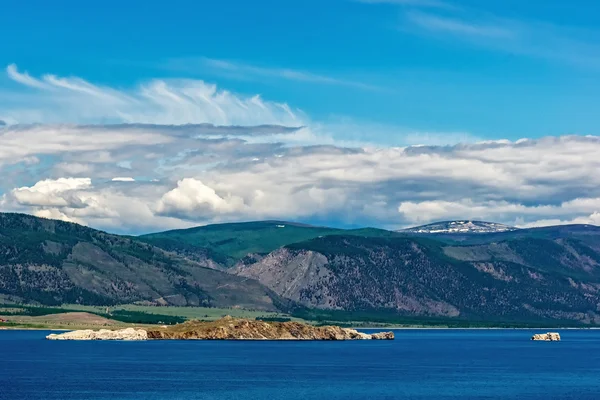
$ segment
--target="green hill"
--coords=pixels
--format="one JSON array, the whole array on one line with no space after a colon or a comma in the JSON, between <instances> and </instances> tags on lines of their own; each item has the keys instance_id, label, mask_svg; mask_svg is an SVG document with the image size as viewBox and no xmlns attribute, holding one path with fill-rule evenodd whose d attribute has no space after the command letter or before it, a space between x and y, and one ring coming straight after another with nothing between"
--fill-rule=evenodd
<instances>
[{"instance_id":1,"label":"green hill","mask_svg":"<svg viewBox=\"0 0 600 400\"><path fill-rule=\"evenodd\" d=\"M371 237L388 236L397 236L397 233L378 229L370 228L347 230L307 225L281 221L260 221L256 222L233 223L210 225L180 230L175 230L139 236L138 239L169 251L175 252L181 255L192 258L208 256L224 265L229 266L250 254L266 254L283 246L324 236L345 234L350 235Z\"/></svg>"}]
</instances>

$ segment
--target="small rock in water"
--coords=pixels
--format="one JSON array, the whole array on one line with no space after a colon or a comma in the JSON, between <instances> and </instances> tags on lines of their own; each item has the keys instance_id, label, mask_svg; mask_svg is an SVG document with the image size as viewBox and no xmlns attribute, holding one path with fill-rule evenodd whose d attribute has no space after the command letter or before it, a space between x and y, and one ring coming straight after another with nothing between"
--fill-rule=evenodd
<instances>
[{"instance_id":1,"label":"small rock in water","mask_svg":"<svg viewBox=\"0 0 600 400\"><path fill-rule=\"evenodd\" d=\"M549 332L550 333L540 334L534 334L531 340L538 341L560 341L561 339L560 335L559 333Z\"/></svg>"},{"instance_id":2,"label":"small rock in water","mask_svg":"<svg viewBox=\"0 0 600 400\"><path fill-rule=\"evenodd\" d=\"M379 333L375 333L371 335L371 339L374 340L393 340L394 338L394 333L392 332L381 332Z\"/></svg>"}]
</instances>

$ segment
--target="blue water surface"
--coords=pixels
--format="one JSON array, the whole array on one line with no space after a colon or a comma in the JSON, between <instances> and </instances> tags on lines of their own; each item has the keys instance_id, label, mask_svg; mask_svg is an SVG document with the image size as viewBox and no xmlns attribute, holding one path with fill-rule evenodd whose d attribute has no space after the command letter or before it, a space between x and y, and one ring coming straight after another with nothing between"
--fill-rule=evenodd
<instances>
[{"instance_id":1,"label":"blue water surface","mask_svg":"<svg viewBox=\"0 0 600 400\"><path fill-rule=\"evenodd\" d=\"M396 330L396 341L312 342L185 341L111 342L68 342L43 340L48 331L0 331L0 398L13 400L30 399L66 400L71 399L151 400L166 399L248 400L343 399L559 399L600 400L600 330L561 330L563 342L533 342L529 340L533 332L525 330Z\"/></svg>"}]
</instances>

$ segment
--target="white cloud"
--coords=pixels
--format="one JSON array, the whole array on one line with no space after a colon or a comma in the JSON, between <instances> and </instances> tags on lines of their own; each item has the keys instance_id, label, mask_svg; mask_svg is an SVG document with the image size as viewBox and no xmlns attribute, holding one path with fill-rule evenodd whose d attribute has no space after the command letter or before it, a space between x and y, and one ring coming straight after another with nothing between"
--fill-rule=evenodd
<instances>
[{"instance_id":1,"label":"white cloud","mask_svg":"<svg viewBox=\"0 0 600 400\"><path fill-rule=\"evenodd\" d=\"M574 224L593 225L600 226L600 212L595 212L587 216L581 216L570 219L542 219L531 222L525 223L518 220L515 225L522 228L541 227L545 226L564 225Z\"/></svg>"},{"instance_id":2,"label":"white cloud","mask_svg":"<svg viewBox=\"0 0 600 400\"><path fill-rule=\"evenodd\" d=\"M82 207L84 204L83 199L74 194L75 191L88 189L92 187L91 179L87 178L62 178L55 180L48 179L38 182L31 187L22 187L14 189L10 192L10 196L20 205L25 206L48 207L62 207L66 206L75 207Z\"/></svg>"},{"instance_id":3,"label":"white cloud","mask_svg":"<svg viewBox=\"0 0 600 400\"><path fill-rule=\"evenodd\" d=\"M191 227L191 223L175 218L157 216L151 209L154 203L166 189L161 186L135 184L123 186L116 182L108 182L101 184L91 185L91 178L59 178L40 181L30 187L21 187L4 194L0 199L0 211L25 212L41 217L56 219L92 226L96 228L122 232L145 232L158 230Z\"/></svg>"},{"instance_id":4,"label":"white cloud","mask_svg":"<svg viewBox=\"0 0 600 400\"><path fill-rule=\"evenodd\" d=\"M68 125L32 125L30 126L14 126L0 129L0 165L8 162L12 163L21 161L33 155L71 153L95 151L99 149L109 151L130 146L151 145L165 145L174 139L167 135L149 130L133 131L124 131L117 128L105 127L98 129L86 129L85 127Z\"/></svg>"},{"instance_id":5,"label":"white cloud","mask_svg":"<svg viewBox=\"0 0 600 400\"><path fill-rule=\"evenodd\" d=\"M474 201L470 199L464 199L456 201L432 200L417 202L402 202L398 210L409 223L416 224L426 223L444 219L448 220L457 219L480 219L496 221L498 220L510 222L517 226L524 227L569 224L598 224L600 220L600 198L576 198L576 199L552 205L542 204L527 206L517 202L497 201ZM525 222L524 218L533 219L533 221Z\"/></svg>"},{"instance_id":6,"label":"white cloud","mask_svg":"<svg viewBox=\"0 0 600 400\"><path fill-rule=\"evenodd\" d=\"M71 222L85 225L84 221L72 218L69 217L57 209L40 209L33 211L33 215L42 218L58 220L67 222Z\"/></svg>"},{"instance_id":7,"label":"white cloud","mask_svg":"<svg viewBox=\"0 0 600 400\"><path fill-rule=\"evenodd\" d=\"M158 204L157 211L160 214L183 216L183 218L205 218L214 215L237 213L243 212L246 207L242 198L228 193L221 195L217 194L214 189L206 185L202 181L192 178L188 178L179 181L176 188L163 195Z\"/></svg>"},{"instance_id":8,"label":"white cloud","mask_svg":"<svg viewBox=\"0 0 600 400\"><path fill-rule=\"evenodd\" d=\"M6 68L12 79L30 88L16 96L0 91L0 115L11 124L7 127L0 125L0 163L9 158L15 163L27 153L53 154L76 145L81 152L101 149L105 157L107 148L123 146L126 140L131 145L163 144L176 141L184 148L183 137L195 135L214 138L235 136L246 141L277 142L300 145L315 144L333 144L341 146L364 146L370 143L391 145L448 144L477 141L476 137L466 132L431 132L354 120L343 117L332 117L323 122L313 121L300 110L291 108L287 104L264 100L258 95L240 96L199 80L179 79L166 80L154 79L128 90L99 86L76 77L65 78L47 74L38 79L19 71L14 64ZM251 68L243 65L231 64L231 68ZM40 125L22 126L29 123L43 123ZM271 75L274 71L264 70L264 74ZM261 125L257 129L243 127ZM67 120L72 125L64 125Z\"/></svg>"},{"instance_id":9,"label":"white cloud","mask_svg":"<svg viewBox=\"0 0 600 400\"><path fill-rule=\"evenodd\" d=\"M353 121L316 123L284 106L252 96L238 96L199 81L152 81L132 90L123 91L94 85L78 78L63 78L47 75L37 79L10 66L7 73L34 93L27 105L35 111L1 103L0 114L16 119L19 115L56 116L60 121L73 114L75 121L96 121L104 115L117 121L142 121L147 123L78 125L44 124L0 126L1 211L18 211L83 223L103 229L130 233L147 232L213 222L255 219L285 219L329 221L342 224L372 225L393 228L451 218L475 218L525 226L548 223L596 222L600 211L600 137L571 136L482 142L469 133L427 133ZM367 143L374 131L390 138L387 148ZM309 125L300 129L272 124L288 121ZM191 120L206 123L178 125L172 123ZM256 123L254 127L213 124ZM167 120L167 125L149 122Z\"/></svg>"},{"instance_id":10,"label":"white cloud","mask_svg":"<svg viewBox=\"0 0 600 400\"><path fill-rule=\"evenodd\" d=\"M48 89L49 86L38 80L32 77L26 72L22 73L18 71L16 64L9 64L6 69L8 76L13 80L24 85L35 88L44 89Z\"/></svg>"},{"instance_id":11,"label":"white cloud","mask_svg":"<svg viewBox=\"0 0 600 400\"><path fill-rule=\"evenodd\" d=\"M6 119L20 123L36 123L40 122L61 123L65 121L89 123L122 122L165 124L209 123L220 125L238 125L281 124L291 126L303 125L303 116L300 111L291 109L287 104L267 101L263 100L259 95L247 96L237 95L200 80L173 79L169 80L152 80L130 90L119 90L94 85L80 78L45 75L40 79L35 78L26 73L19 72L16 65L12 64L7 67L7 74L11 79L34 90L20 95L18 103L10 102L0 106L0 114Z\"/></svg>"},{"instance_id":12,"label":"white cloud","mask_svg":"<svg viewBox=\"0 0 600 400\"><path fill-rule=\"evenodd\" d=\"M84 178L40 179L38 183L8 191L2 199L2 209L25 211L43 215L55 215L113 231L142 232L214 222L259 219L329 220L335 223L370 225L395 228L441 220L461 218L480 219L525 226L549 223L595 223L600 212L600 176L594 172L600 169L600 137L570 136L535 140L502 141L444 146L427 146L392 148L347 148L332 146L284 146L274 143L249 142L233 138L203 139L183 154L180 147L159 146L153 151L163 150L159 157L148 157L148 148L119 149L98 163L88 163L91 174ZM133 160L127 171L132 176L147 176L143 181L113 182L121 160ZM90 158L75 151L67 156ZM167 135L169 127L163 127L163 135Z\"/></svg>"}]
</instances>

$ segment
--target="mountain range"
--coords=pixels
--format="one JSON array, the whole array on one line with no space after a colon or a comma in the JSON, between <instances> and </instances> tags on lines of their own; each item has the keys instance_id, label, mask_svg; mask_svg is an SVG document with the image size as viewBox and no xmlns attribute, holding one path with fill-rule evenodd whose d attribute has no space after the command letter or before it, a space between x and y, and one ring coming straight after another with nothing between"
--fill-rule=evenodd
<instances>
[{"instance_id":1,"label":"mountain range","mask_svg":"<svg viewBox=\"0 0 600 400\"><path fill-rule=\"evenodd\" d=\"M481 221L457 220L459 221L448 221L438 222L426 225L410 228L399 231L399 232L425 234L459 233L494 233L512 231L519 229L517 228L497 223Z\"/></svg>"},{"instance_id":2,"label":"mountain range","mask_svg":"<svg viewBox=\"0 0 600 400\"><path fill-rule=\"evenodd\" d=\"M483 221L449 221L396 232L370 228L347 230L276 221L222 224L130 237L114 235L70 223L43 219L21 214L0 214L0 300L54 305L64 303L104 305L130 303L245 308L259 310L278 310L313 319L398 321L407 319L507 323L538 323L576 325L600 325L600 228L589 224L523 229Z\"/></svg>"}]
</instances>

